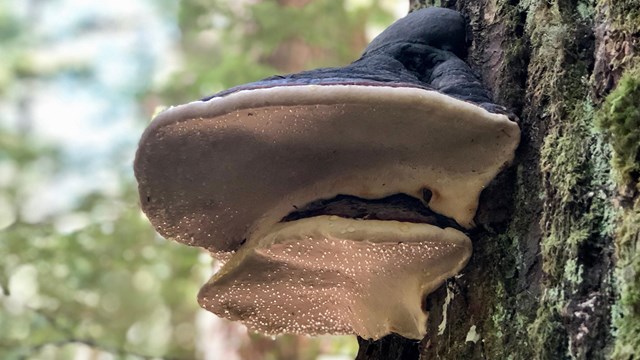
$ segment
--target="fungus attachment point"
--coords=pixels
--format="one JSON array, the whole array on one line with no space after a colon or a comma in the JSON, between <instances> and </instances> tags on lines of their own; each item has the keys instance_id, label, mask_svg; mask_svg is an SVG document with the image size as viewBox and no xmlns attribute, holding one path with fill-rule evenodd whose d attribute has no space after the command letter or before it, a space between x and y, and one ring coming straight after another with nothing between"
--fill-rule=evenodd
<instances>
[{"instance_id":1,"label":"fungus attachment point","mask_svg":"<svg viewBox=\"0 0 640 360\"><path fill-rule=\"evenodd\" d=\"M427 314L420 307L425 295L462 269L471 254L471 243L464 230L472 227L480 192L512 160L519 141L519 129L491 99L467 65L457 57L464 54L464 19L455 11L433 8L416 11L395 23L371 43L362 58L345 67L324 69L275 77L231 89L199 101L171 108L158 115L142 136L134 165L143 210L161 235L194 246L203 247L226 263L202 289L199 296L201 305L223 317L241 321L254 330L270 334L289 332L301 334L352 333L375 339L392 332L417 340L425 334Z\"/></svg>"}]
</instances>

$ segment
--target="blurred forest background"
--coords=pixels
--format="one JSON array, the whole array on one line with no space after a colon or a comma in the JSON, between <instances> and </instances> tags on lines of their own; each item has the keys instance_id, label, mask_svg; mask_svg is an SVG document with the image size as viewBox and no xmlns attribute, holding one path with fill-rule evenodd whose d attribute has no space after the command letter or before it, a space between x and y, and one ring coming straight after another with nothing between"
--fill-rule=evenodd
<instances>
[{"instance_id":1,"label":"blurred forest background","mask_svg":"<svg viewBox=\"0 0 640 360\"><path fill-rule=\"evenodd\" d=\"M313 338L285 336L274 339L247 333L242 326L231 324L197 308L196 291L211 274L214 265L208 255L158 237L140 211L132 166L137 140L152 116L160 107L195 100L228 87L276 74L323 66L341 65L356 59L370 38L407 11L409 1L393 0L112 0L107 2L88 0L0 0L0 201L0 359L121 359L160 358L183 359L352 359L357 350L356 337L327 337Z\"/></svg>"}]
</instances>

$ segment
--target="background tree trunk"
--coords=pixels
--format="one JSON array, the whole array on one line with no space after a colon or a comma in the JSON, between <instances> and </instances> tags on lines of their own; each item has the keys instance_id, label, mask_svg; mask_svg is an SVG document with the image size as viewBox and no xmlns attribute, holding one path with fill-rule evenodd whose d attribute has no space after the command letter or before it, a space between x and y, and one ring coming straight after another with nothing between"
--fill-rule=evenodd
<instances>
[{"instance_id":1,"label":"background tree trunk","mask_svg":"<svg viewBox=\"0 0 640 360\"><path fill-rule=\"evenodd\" d=\"M467 60L493 92L496 102L510 107L519 117L523 137L514 166L502 174L483 192L477 218L478 228L473 232L474 254L464 272L429 297L429 334L420 342L410 341L394 335L372 342L361 339L358 359L602 359L640 359L640 203L638 196L640 125L640 2L636 0L427 0L411 2L411 9L427 6L443 6L460 11L469 18L470 54Z\"/></svg>"}]
</instances>

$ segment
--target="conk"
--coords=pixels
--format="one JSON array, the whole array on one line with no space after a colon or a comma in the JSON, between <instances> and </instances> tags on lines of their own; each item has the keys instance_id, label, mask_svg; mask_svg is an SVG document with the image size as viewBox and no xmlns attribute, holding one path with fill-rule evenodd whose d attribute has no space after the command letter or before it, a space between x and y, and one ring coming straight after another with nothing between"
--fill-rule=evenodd
<instances>
[{"instance_id":1,"label":"conk","mask_svg":"<svg viewBox=\"0 0 640 360\"><path fill-rule=\"evenodd\" d=\"M143 210L161 236L206 249L226 263L200 291L199 302L204 308L224 318L243 322L249 329L268 334L354 334L374 340L392 332L415 340L425 336L427 315L422 306L425 297L466 265L473 247L465 231L472 227L480 192L512 160L520 137L519 128L501 107L492 103L488 92L461 58L465 56L465 21L459 13L447 9L431 8L414 12L393 24L370 44L360 59L342 68L328 68L275 77L236 87L199 101L171 108L159 114L142 136L134 165Z\"/></svg>"}]
</instances>

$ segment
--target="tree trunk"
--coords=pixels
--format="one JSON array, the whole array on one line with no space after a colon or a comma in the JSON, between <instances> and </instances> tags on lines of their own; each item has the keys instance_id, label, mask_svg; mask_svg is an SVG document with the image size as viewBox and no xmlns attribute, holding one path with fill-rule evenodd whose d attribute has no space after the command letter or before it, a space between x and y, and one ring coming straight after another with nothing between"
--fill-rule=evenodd
<instances>
[{"instance_id":1,"label":"tree trunk","mask_svg":"<svg viewBox=\"0 0 640 360\"><path fill-rule=\"evenodd\" d=\"M522 139L515 164L503 173L483 192L476 220L478 226L472 234L474 253L463 273L429 296L427 303L430 311L427 336L419 343L393 335L374 342L361 339L358 359L603 359L640 359L640 199L638 195L640 171L640 0L424 0L411 2L412 9L434 5L448 7L463 12L469 19L470 48L468 61L492 91L496 102L512 109L519 117Z\"/></svg>"}]
</instances>

